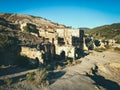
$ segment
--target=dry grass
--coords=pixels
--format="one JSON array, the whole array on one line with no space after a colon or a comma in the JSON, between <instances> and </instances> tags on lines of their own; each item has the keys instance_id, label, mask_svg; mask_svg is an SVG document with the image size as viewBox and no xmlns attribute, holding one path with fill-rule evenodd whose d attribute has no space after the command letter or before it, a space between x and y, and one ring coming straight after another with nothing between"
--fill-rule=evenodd
<instances>
[{"instance_id":1,"label":"dry grass","mask_svg":"<svg viewBox=\"0 0 120 90\"><path fill-rule=\"evenodd\" d=\"M34 72L30 73L27 74L26 79L27 81L33 83L35 85L45 86L49 85L49 81L47 79L48 72L47 71L44 67L43 69L40 69Z\"/></svg>"},{"instance_id":2,"label":"dry grass","mask_svg":"<svg viewBox=\"0 0 120 90\"><path fill-rule=\"evenodd\" d=\"M98 52L102 52L106 50L105 48L95 48L94 50Z\"/></svg>"},{"instance_id":3,"label":"dry grass","mask_svg":"<svg viewBox=\"0 0 120 90\"><path fill-rule=\"evenodd\" d=\"M12 81L12 79L8 78L7 77L4 81L7 86L11 85Z\"/></svg>"},{"instance_id":4,"label":"dry grass","mask_svg":"<svg viewBox=\"0 0 120 90\"><path fill-rule=\"evenodd\" d=\"M72 64L70 60L67 60L67 65L70 66Z\"/></svg>"}]
</instances>

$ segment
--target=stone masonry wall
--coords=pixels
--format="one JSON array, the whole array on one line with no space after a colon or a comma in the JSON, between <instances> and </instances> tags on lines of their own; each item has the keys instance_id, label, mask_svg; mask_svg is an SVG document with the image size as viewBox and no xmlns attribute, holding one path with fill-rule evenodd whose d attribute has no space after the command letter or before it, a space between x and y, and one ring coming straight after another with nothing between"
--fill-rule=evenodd
<instances>
[{"instance_id":1,"label":"stone masonry wall","mask_svg":"<svg viewBox=\"0 0 120 90\"><path fill-rule=\"evenodd\" d=\"M39 60L39 62L43 63L42 54L43 53L39 51L35 48L23 47L22 45L21 50L21 55L25 55L30 58L34 59L38 58Z\"/></svg>"}]
</instances>

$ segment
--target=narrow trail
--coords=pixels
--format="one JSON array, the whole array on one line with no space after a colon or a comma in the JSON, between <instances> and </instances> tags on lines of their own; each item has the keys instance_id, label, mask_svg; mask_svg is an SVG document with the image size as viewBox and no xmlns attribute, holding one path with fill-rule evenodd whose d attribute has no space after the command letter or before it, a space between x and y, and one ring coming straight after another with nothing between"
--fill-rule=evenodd
<instances>
[{"instance_id":1,"label":"narrow trail","mask_svg":"<svg viewBox=\"0 0 120 90\"><path fill-rule=\"evenodd\" d=\"M118 85L120 82L115 80L115 79L116 75L115 78L112 73L119 73L117 72L112 72L105 66L110 64L116 62L120 64L120 62L119 58L120 54L114 52L106 51L102 52L98 52L92 51L93 52L83 58L80 59L81 63L74 66L70 66L65 68L64 71L66 71L66 72L62 77L58 79L51 85L50 86L50 90L58 90L56 89L63 90L100 90L98 89L103 90L109 89L107 90L114 90L114 88L120 88L120 86ZM97 64L98 70L96 73L93 73L93 72L96 67ZM117 78L116 79L120 79L119 77ZM85 74L88 73L88 75ZM104 84L104 85L102 84L103 82ZM111 85L110 87L109 84ZM111 89L109 88L111 87Z\"/></svg>"},{"instance_id":2,"label":"narrow trail","mask_svg":"<svg viewBox=\"0 0 120 90\"><path fill-rule=\"evenodd\" d=\"M36 71L38 69L31 69L33 70L29 70L21 72L8 75L0 76L0 79L3 80L6 78L13 78L18 77L23 75L27 75L25 74L30 73Z\"/></svg>"}]
</instances>

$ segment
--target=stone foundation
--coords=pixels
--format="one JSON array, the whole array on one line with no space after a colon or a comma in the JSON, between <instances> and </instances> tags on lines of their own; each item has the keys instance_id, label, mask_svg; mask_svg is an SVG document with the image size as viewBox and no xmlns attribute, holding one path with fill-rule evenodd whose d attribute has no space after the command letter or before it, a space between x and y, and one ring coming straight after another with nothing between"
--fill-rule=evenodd
<instances>
[{"instance_id":1,"label":"stone foundation","mask_svg":"<svg viewBox=\"0 0 120 90\"><path fill-rule=\"evenodd\" d=\"M42 54L42 52L37 50L36 48L31 48L22 46L21 49L21 53L19 54L24 55L25 55L29 58L34 59L38 58L39 62L43 63Z\"/></svg>"}]
</instances>

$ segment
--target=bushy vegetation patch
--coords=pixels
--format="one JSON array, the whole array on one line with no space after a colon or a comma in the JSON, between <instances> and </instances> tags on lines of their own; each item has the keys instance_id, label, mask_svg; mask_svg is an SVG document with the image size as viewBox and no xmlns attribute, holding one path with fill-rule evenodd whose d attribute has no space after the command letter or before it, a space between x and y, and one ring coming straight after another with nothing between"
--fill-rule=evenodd
<instances>
[{"instance_id":1,"label":"bushy vegetation patch","mask_svg":"<svg viewBox=\"0 0 120 90\"><path fill-rule=\"evenodd\" d=\"M100 48L95 48L94 50L98 52L102 52L106 50L106 49L102 47Z\"/></svg>"},{"instance_id":2,"label":"bushy vegetation patch","mask_svg":"<svg viewBox=\"0 0 120 90\"><path fill-rule=\"evenodd\" d=\"M33 83L35 85L40 85L41 86L42 85L47 86L45 85L49 85L49 81L47 80L48 72L45 68L42 68L34 72L30 73L27 74L26 79L27 81Z\"/></svg>"},{"instance_id":3,"label":"bushy vegetation patch","mask_svg":"<svg viewBox=\"0 0 120 90\"><path fill-rule=\"evenodd\" d=\"M25 33L34 33L39 34L38 30L36 29L36 25L35 25L28 23L27 24L27 25L23 27Z\"/></svg>"},{"instance_id":4,"label":"bushy vegetation patch","mask_svg":"<svg viewBox=\"0 0 120 90\"><path fill-rule=\"evenodd\" d=\"M12 47L16 45L18 41L16 38L10 37L1 33L0 34L0 50L5 50L12 49Z\"/></svg>"},{"instance_id":5,"label":"bushy vegetation patch","mask_svg":"<svg viewBox=\"0 0 120 90\"><path fill-rule=\"evenodd\" d=\"M12 84L13 81L11 80L13 79L7 78L5 80L4 78L4 83L8 86Z\"/></svg>"},{"instance_id":6,"label":"bushy vegetation patch","mask_svg":"<svg viewBox=\"0 0 120 90\"><path fill-rule=\"evenodd\" d=\"M89 34L90 34L94 37L101 39L114 39L118 42L116 43L120 43L120 23L113 23L115 24L101 26L99 27L94 28L90 30L89 29Z\"/></svg>"}]
</instances>

